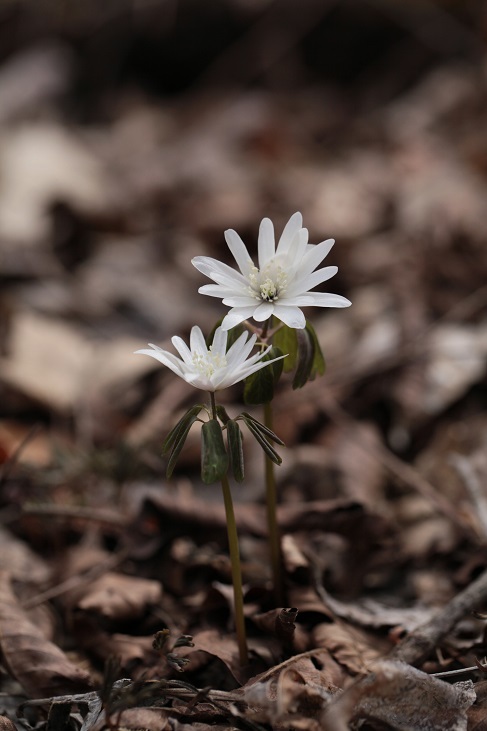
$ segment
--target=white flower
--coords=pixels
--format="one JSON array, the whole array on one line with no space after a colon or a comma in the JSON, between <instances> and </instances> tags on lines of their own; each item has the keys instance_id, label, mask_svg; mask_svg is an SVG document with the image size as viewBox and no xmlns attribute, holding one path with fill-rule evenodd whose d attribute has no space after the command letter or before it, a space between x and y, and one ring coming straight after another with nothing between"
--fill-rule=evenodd
<instances>
[{"instance_id":1,"label":"white flower","mask_svg":"<svg viewBox=\"0 0 487 731\"><path fill-rule=\"evenodd\" d=\"M244 331L227 351L227 341L228 333L220 327L216 329L212 345L208 348L201 330L198 326L194 326L191 331L190 338L190 349L180 337L176 336L171 339L181 358L153 344L149 344L151 349L143 349L135 352L153 357L196 388L212 392L226 388L244 379L248 376L278 360L285 356L262 362L262 358L269 351L270 346L248 358L257 338L255 334L248 339L248 333Z\"/></svg>"},{"instance_id":2,"label":"white flower","mask_svg":"<svg viewBox=\"0 0 487 731\"><path fill-rule=\"evenodd\" d=\"M333 247L334 239L329 239L316 245L308 245L308 230L302 227L302 215L296 212L286 224L276 249L273 224L267 217L261 221L258 239L258 268L253 262L243 241L234 230L226 230L225 237L229 248L241 272L213 258L202 256L195 257L192 262L197 269L216 283L200 286L199 293L222 298L223 304L232 308L222 322L222 328L226 330L251 317L260 323L273 315L291 328L302 329L307 323L300 306L348 307L352 302L339 295L309 291L337 274L337 266L330 266L314 271Z\"/></svg>"}]
</instances>

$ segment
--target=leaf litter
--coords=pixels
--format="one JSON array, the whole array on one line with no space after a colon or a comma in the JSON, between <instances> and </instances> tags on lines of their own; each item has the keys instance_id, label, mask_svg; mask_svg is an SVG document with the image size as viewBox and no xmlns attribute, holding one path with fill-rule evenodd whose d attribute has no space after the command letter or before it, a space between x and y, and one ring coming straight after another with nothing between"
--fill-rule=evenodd
<instances>
[{"instance_id":1,"label":"leaf litter","mask_svg":"<svg viewBox=\"0 0 487 731\"><path fill-rule=\"evenodd\" d=\"M223 27L231 14L242 35L216 54L213 70L192 87L164 97L133 85L141 69L133 59L131 83L124 83L120 50L140 41L153 51L150 32L171 52L194 31L191 10L174 24L162 7L156 24L153 7L121 5L116 26L101 22L102 9L91 2L62 21L47 1L44 20L54 39L64 21L63 44L30 45L18 38L0 72L0 170L2 174L0 285L0 513L1 519L0 633L2 728L99 731L116 728L185 731L235 729L479 731L487 727L485 683L487 580L485 477L486 253L485 75L471 54L481 22L472 8L438 3L385 12L381 3L350 3L347 18L337 2L298 18L278 0L260 16L256 4L224 0L220 8ZM196 313L206 333L223 314L218 304L196 294L201 279L187 263L196 255L226 256L223 229L236 228L251 243L263 215L282 222L301 209L313 240L336 237L332 263L340 266L336 287L354 302L343 317L324 311L314 316L314 329L326 359L326 373L295 392L288 377L276 390L275 430L286 448L279 448L278 505L288 607L275 606L270 584L261 455L249 435L235 440L234 475L240 476L241 450L246 456L246 481L233 486L241 548L250 661L245 668L238 661L224 511L217 489L200 481L198 438L190 434L169 481L161 448L168 433L191 406L189 390L149 362L131 355L149 339L166 348L173 333L188 334ZM317 61L315 39L325 55L332 46L340 63L360 58L360 75L325 81ZM205 86L213 76L242 78L234 64L242 51L263 74L257 86ZM280 75L266 54L268 31L273 26L283 54ZM223 406L233 420L243 410L241 389L229 388ZM86 37L88 18L114 54L100 63L100 47ZM442 53L425 31L423 11L444 30ZM374 28L380 63L359 49ZM331 45L330 35L355 39L356 55ZM72 52L70 36L75 24L86 55ZM261 418L258 406L247 406L250 423ZM24 11L26 24L35 19L35 8ZM92 68L107 70L94 83ZM141 23L131 26L129 9Z\"/></svg>"}]
</instances>

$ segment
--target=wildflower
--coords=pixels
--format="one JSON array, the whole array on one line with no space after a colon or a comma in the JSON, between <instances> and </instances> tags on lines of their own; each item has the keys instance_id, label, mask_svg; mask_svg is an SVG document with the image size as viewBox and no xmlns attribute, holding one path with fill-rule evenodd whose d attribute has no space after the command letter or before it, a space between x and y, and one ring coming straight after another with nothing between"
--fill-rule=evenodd
<instances>
[{"instance_id":1,"label":"wildflower","mask_svg":"<svg viewBox=\"0 0 487 731\"><path fill-rule=\"evenodd\" d=\"M259 322L263 322L273 315L291 328L300 329L306 327L306 319L300 308L304 306L333 307L348 307L352 302L340 295L309 291L337 274L337 266L330 266L314 271L332 249L335 240L329 239L316 245L308 245L308 230L302 227L302 215L296 212L286 224L276 249L273 223L267 218L262 219L258 239L258 267L254 264L243 241L235 231L230 229L225 232L225 239L240 271L210 257L200 256L193 258L192 263L201 272L216 283L199 287L199 293L222 298L223 304L232 307L222 322L222 330L228 330L250 317Z\"/></svg>"},{"instance_id":2,"label":"wildflower","mask_svg":"<svg viewBox=\"0 0 487 731\"><path fill-rule=\"evenodd\" d=\"M178 336L172 337L172 342L181 358L153 344L149 344L151 349L143 349L135 352L153 357L169 368L176 374L195 387L210 392L214 392L228 387L235 384L250 375L285 356L263 361L264 357L270 349L269 347L249 357L257 338L255 334L249 338L247 332L242 333L239 337L227 351L227 332L220 327L216 329L212 345L208 347L201 330L198 326L194 326L191 331L190 338L190 347Z\"/></svg>"}]
</instances>

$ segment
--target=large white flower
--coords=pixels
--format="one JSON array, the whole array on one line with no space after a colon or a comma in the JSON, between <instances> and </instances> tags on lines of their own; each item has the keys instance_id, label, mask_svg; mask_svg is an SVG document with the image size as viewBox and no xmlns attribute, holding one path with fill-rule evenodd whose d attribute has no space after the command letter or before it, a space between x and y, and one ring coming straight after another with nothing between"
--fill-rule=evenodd
<instances>
[{"instance_id":1,"label":"large white flower","mask_svg":"<svg viewBox=\"0 0 487 731\"><path fill-rule=\"evenodd\" d=\"M308 244L308 230L302 227L302 215L296 212L286 224L276 249L273 223L267 218L262 219L258 239L258 268L254 263L243 241L235 231L230 229L225 232L226 242L241 272L211 257L199 256L192 259L192 263L197 269L215 282L198 288L200 293L221 298L224 304L232 308L222 322L222 328L226 330L251 317L260 323L273 315L291 328L302 329L307 323L300 306L347 307L352 303L340 295L309 291L337 274L337 266L330 266L314 271L332 249L335 240L329 239L316 245Z\"/></svg>"},{"instance_id":2,"label":"large white flower","mask_svg":"<svg viewBox=\"0 0 487 731\"><path fill-rule=\"evenodd\" d=\"M149 344L151 349L142 349L135 352L153 357L169 368L176 374L195 387L206 391L213 392L226 388L244 379L253 373L284 357L283 356L262 362L262 358L269 351L269 347L249 357L258 336L253 335L249 338L247 332L242 333L239 337L227 351L227 339L228 333L220 327L216 329L212 345L207 347L202 331L198 326L194 326L191 331L190 338L190 347L178 336L172 337L172 342L181 358L153 344Z\"/></svg>"}]
</instances>

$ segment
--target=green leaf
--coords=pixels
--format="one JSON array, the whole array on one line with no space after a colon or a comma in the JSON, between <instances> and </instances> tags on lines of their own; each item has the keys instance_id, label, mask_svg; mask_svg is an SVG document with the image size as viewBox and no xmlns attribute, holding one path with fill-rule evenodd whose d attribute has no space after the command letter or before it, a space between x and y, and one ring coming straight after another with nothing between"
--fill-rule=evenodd
<instances>
[{"instance_id":1,"label":"green leaf","mask_svg":"<svg viewBox=\"0 0 487 731\"><path fill-rule=\"evenodd\" d=\"M312 325L307 320L305 329L297 330L298 346L298 363L292 385L294 389L301 388L309 381L313 380L318 375L323 375L326 368L325 360L315 331Z\"/></svg>"},{"instance_id":2,"label":"green leaf","mask_svg":"<svg viewBox=\"0 0 487 731\"><path fill-rule=\"evenodd\" d=\"M216 407L216 411L219 418L221 422L225 425L226 425L230 418L224 407L221 405L217 405Z\"/></svg>"},{"instance_id":3,"label":"green leaf","mask_svg":"<svg viewBox=\"0 0 487 731\"><path fill-rule=\"evenodd\" d=\"M283 359L284 352L278 347L273 344L267 354L263 360L272 360L276 358L281 358L281 360L276 361L268 368L272 369L273 374L274 378L274 386L278 383L283 371L283 366L287 356Z\"/></svg>"},{"instance_id":4,"label":"green leaf","mask_svg":"<svg viewBox=\"0 0 487 731\"><path fill-rule=\"evenodd\" d=\"M211 419L203 424L201 432L201 473L202 479L205 484L210 484L221 479L226 473L228 469L229 461L228 455L226 451L222 433L222 428L217 419Z\"/></svg>"},{"instance_id":5,"label":"green leaf","mask_svg":"<svg viewBox=\"0 0 487 731\"><path fill-rule=\"evenodd\" d=\"M314 342L308 330L306 328L297 330L298 350L298 361L292 385L293 389L297 389L303 387L307 382L311 376L315 351Z\"/></svg>"},{"instance_id":6,"label":"green leaf","mask_svg":"<svg viewBox=\"0 0 487 731\"><path fill-rule=\"evenodd\" d=\"M166 470L166 477L169 479L172 475L176 463L191 428L194 423L198 418L199 410L196 414L192 414L190 419L185 420L182 427L179 428L169 459Z\"/></svg>"},{"instance_id":7,"label":"green leaf","mask_svg":"<svg viewBox=\"0 0 487 731\"><path fill-rule=\"evenodd\" d=\"M267 367L265 367L247 377L244 381L244 392L243 396L245 404L256 405L266 403L272 400L274 396L274 388L278 381L282 372L282 364L285 358ZM262 363L283 355L282 351L278 348L273 346L262 359Z\"/></svg>"},{"instance_id":8,"label":"green leaf","mask_svg":"<svg viewBox=\"0 0 487 731\"><path fill-rule=\"evenodd\" d=\"M273 345L279 349L283 353L288 353L287 357L283 361L283 369L286 373L294 370L297 364L298 350L298 341L295 329L291 328L286 325L284 325L275 332L272 339Z\"/></svg>"},{"instance_id":9,"label":"green leaf","mask_svg":"<svg viewBox=\"0 0 487 731\"><path fill-rule=\"evenodd\" d=\"M282 461L282 459L264 435L255 421L251 419L249 419L242 415L242 417L247 427L251 433L267 455L275 464L280 465Z\"/></svg>"},{"instance_id":10,"label":"green leaf","mask_svg":"<svg viewBox=\"0 0 487 731\"><path fill-rule=\"evenodd\" d=\"M242 482L244 478L244 465L243 442L243 437L238 423L234 420L228 420L226 425L227 429L227 434L228 450L230 462L230 466L234 477L237 482Z\"/></svg>"},{"instance_id":11,"label":"green leaf","mask_svg":"<svg viewBox=\"0 0 487 731\"><path fill-rule=\"evenodd\" d=\"M164 442L162 448L163 455L173 446L173 445L178 439L181 432L185 430L188 423L192 425L196 419L201 410L205 408L204 404L196 404L186 412L169 433Z\"/></svg>"},{"instance_id":12,"label":"green leaf","mask_svg":"<svg viewBox=\"0 0 487 731\"><path fill-rule=\"evenodd\" d=\"M249 420L253 422L256 427L262 432L265 437L270 439L279 445L284 446L285 444L272 430L263 424L250 414L247 412L242 412L237 419L243 418L245 421Z\"/></svg>"},{"instance_id":13,"label":"green leaf","mask_svg":"<svg viewBox=\"0 0 487 731\"><path fill-rule=\"evenodd\" d=\"M326 362L322 351L313 325L308 320L306 324L306 329L313 341L314 345L314 356L311 374L309 380L314 380L315 377L324 375L326 368Z\"/></svg>"}]
</instances>

